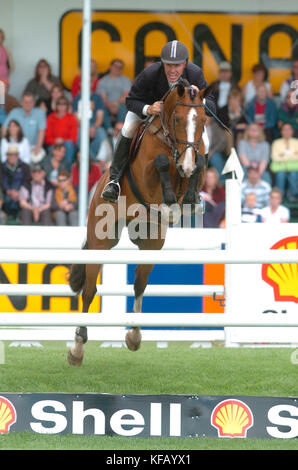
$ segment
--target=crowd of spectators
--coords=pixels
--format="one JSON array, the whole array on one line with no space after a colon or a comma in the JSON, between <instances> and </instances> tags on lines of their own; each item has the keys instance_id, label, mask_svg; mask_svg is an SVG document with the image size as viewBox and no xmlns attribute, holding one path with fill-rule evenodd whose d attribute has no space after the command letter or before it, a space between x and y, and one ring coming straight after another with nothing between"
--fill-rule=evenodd
<instances>
[{"instance_id":1,"label":"crowd of spectators","mask_svg":"<svg viewBox=\"0 0 298 470\"><path fill-rule=\"evenodd\" d=\"M209 164L217 174L217 182L214 191L202 191L201 196L205 201L206 207L204 218L204 227L213 227L224 226L225 215L222 206L223 195L220 201L216 201L217 187L223 187L225 177L222 172L227 159L231 152L231 148L235 147L244 172L244 179L241 190L242 194L242 222L265 222L270 223L291 221L291 214L288 206L298 207L298 97L297 93L298 73L298 59L293 59L288 78L281 84L279 94L274 95L267 71L263 64L257 64L251 69L252 78L242 87L233 81L232 65L227 62L220 63L218 80L214 82L214 86L217 103L217 114L221 121L231 130L231 134L227 133L214 118L209 119L207 128L210 142L209 159ZM210 193L215 196L210 198Z\"/></svg>"},{"instance_id":2,"label":"crowd of spectators","mask_svg":"<svg viewBox=\"0 0 298 470\"><path fill-rule=\"evenodd\" d=\"M37 63L31 79L25 84L20 103L17 98L9 94L9 79L14 66L12 56L5 44L5 34L0 28L0 80L5 84L5 101L0 107L1 140L0 147L0 224L9 223L56 225L78 225L78 200L82 106L81 97L81 72L74 77L70 91L65 90L59 80L52 72L50 64L43 58ZM243 222L290 221L290 211L282 205L283 200L298 202L298 102L290 85L298 78L298 59L292 61L292 69L287 80L282 83L279 96L274 95L265 66L257 63L252 69L252 77L242 88L234 81L232 67L229 62L222 62L219 67L218 79L212 85L216 97L218 118L231 130L231 134L226 133L214 118L208 118L207 127L210 143L208 176L200 194L205 203L204 227L218 227L224 223L225 211L224 177L221 173L232 147L236 148L245 176L242 189ZM108 72L100 76L96 61L91 60L89 127L89 168L88 191L90 196L103 172L109 167L116 142L127 112L125 101L131 85L130 79L123 74L124 63L119 57L111 61Z\"/></svg>"}]
</instances>

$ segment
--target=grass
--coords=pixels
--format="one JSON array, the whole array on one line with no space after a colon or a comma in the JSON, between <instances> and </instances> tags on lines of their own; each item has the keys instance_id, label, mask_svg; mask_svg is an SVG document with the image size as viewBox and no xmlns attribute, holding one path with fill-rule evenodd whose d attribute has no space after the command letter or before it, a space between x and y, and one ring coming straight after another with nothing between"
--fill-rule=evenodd
<instances>
[{"instance_id":1,"label":"grass","mask_svg":"<svg viewBox=\"0 0 298 470\"><path fill-rule=\"evenodd\" d=\"M297 396L297 382L298 366L291 363L290 357L292 350L287 348L257 349L230 349L215 347L208 349L191 349L188 343L170 343L166 349L157 349L155 343L144 343L138 353L133 353L123 348L100 348L100 343L88 342L85 348L86 352L83 364L80 368L70 367L66 361L67 349L64 342L43 342L44 348L10 348L5 343L5 364L0 365L0 394L7 392L24 393L28 392L53 393L58 392L81 393L142 394L171 394L214 395ZM170 449L189 450L241 449L298 450L298 440L256 439L178 438L132 438L101 436L50 435L11 432L0 436L0 449L81 450L98 449L111 450L129 449L166 450Z\"/></svg>"}]
</instances>

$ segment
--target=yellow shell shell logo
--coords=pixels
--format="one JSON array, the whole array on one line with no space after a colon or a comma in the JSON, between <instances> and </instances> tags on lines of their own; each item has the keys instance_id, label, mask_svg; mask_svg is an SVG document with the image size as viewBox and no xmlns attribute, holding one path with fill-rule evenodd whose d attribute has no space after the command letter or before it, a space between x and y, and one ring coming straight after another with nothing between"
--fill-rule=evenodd
<instances>
[{"instance_id":1,"label":"yellow shell shell logo","mask_svg":"<svg viewBox=\"0 0 298 470\"><path fill-rule=\"evenodd\" d=\"M246 437L247 430L253 425L253 416L251 411L247 405L241 401L233 399L231 399L220 402L213 411L211 417L211 423L218 431L218 437Z\"/></svg>"},{"instance_id":2,"label":"yellow shell shell logo","mask_svg":"<svg viewBox=\"0 0 298 470\"><path fill-rule=\"evenodd\" d=\"M264 264L262 267L262 279L272 287L273 287L275 301L292 301L298 304L298 264L280 263L274 264ZM298 236L292 236L281 240L272 246L271 249L298 249Z\"/></svg>"},{"instance_id":3,"label":"yellow shell shell logo","mask_svg":"<svg viewBox=\"0 0 298 470\"><path fill-rule=\"evenodd\" d=\"M14 407L12 403L4 397L0 396L0 433L8 433L11 426L13 424L16 422L16 412Z\"/></svg>"}]
</instances>

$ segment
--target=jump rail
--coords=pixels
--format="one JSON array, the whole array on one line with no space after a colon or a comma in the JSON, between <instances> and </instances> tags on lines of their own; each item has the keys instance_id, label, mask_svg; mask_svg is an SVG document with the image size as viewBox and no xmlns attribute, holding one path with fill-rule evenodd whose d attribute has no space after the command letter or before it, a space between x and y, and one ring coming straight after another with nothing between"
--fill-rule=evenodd
<instances>
[{"instance_id":1,"label":"jump rail","mask_svg":"<svg viewBox=\"0 0 298 470\"><path fill-rule=\"evenodd\" d=\"M130 313L125 315L117 316L112 312L103 314L93 313L74 313L70 314L60 313L41 314L36 312L34 313L26 313L21 320L21 313L0 313L0 327L67 327L71 326L110 327L193 327L268 327L272 326L277 327L298 327L297 318L291 319L289 318L282 321L278 319L255 320L251 321L232 318L224 318L226 314L179 313Z\"/></svg>"},{"instance_id":2,"label":"jump rail","mask_svg":"<svg viewBox=\"0 0 298 470\"><path fill-rule=\"evenodd\" d=\"M39 249L32 251L21 249L0 249L0 259L2 263L48 263L59 264L63 263L72 264L259 264L282 263L298 263L298 249L280 250L268 250L260 252L245 252L247 253L225 250L215 250L207 252L203 250L190 251L176 250L163 251L161 250L148 250L134 251L120 250L116 251L108 250L45 250Z\"/></svg>"}]
</instances>

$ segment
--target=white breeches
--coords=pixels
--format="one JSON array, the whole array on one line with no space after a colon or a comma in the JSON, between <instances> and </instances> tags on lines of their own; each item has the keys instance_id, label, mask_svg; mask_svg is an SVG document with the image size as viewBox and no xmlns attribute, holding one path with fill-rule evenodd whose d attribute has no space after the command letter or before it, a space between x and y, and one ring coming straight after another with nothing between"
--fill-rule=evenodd
<instances>
[{"instance_id":1,"label":"white breeches","mask_svg":"<svg viewBox=\"0 0 298 470\"><path fill-rule=\"evenodd\" d=\"M127 138L133 138L135 131L137 128L141 120L138 115L130 111L128 111L126 115L126 116L122 130L122 135ZM202 135L205 148L205 154L208 154L209 150L209 140L206 129L204 126L203 137Z\"/></svg>"}]
</instances>

